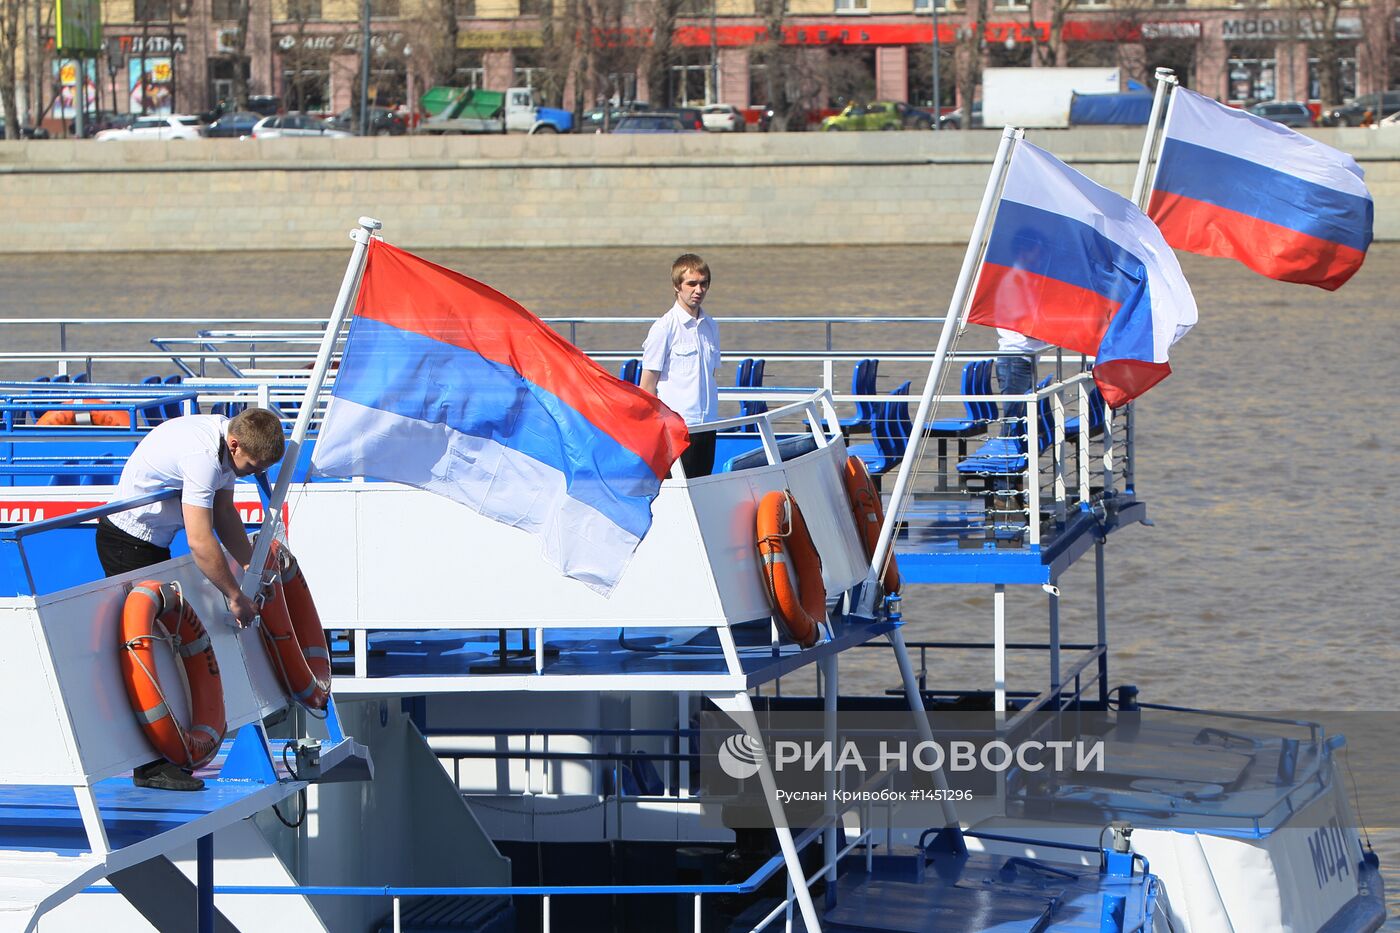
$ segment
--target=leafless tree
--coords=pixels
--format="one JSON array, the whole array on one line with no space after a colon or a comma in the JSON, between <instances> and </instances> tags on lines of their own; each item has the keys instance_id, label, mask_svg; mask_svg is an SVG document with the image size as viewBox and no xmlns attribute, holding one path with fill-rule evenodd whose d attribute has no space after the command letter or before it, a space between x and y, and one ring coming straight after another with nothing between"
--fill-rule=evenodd
<instances>
[{"instance_id":1,"label":"leafless tree","mask_svg":"<svg viewBox=\"0 0 1400 933\"><path fill-rule=\"evenodd\" d=\"M1342 45L1338 32L1340 16L1345 0L1302 0L1299 22L1310 39L1310 56L1317 58L1321 112L1326 112L1341 103L1341 59Z\"/></svg>"},{"instance_id":2,"label":"leafless tree","mask_svg":"<svg viewBox=\"0 0 1400 933\"><path fill-rule=\"evenodd\" d=\"M22 11L27 7L23 0L0 0L0 107L5 113L5 139L16 139L20 138L21 116L18 111L17 92L17 70L18 50L25 37L21 24L23 20Z\"/></svg>"},{"instance_id":3,"label":"leafless tree","mask_svg":"<svg viewBox=\"0 0 1400 933\"><path fill-rule=\"evenodd\" d=\"M972 106L977 87L980 82L985 42L986 0L969 0L965 27L958 29L956 49L958 98L963 114L961 127L965 129L971 126Z\"/></svg>"},{"instance_id":4,"label":"leafless tree","mask_svg":"<svg viewBox=\"0 0 1400 933\"><path fill-rule=\"evenodd\" d=\"M822 53L804 54L810 51L785 42L787 0L755 0L755 12L762 19L764 32L751 51L751 60L763 70L768 107L773 111L769 128L774 131L806 128L802 125L793 126L793 120L806 120L807 114L820 109L827 84Z\"/></svg>"}]
</instances>

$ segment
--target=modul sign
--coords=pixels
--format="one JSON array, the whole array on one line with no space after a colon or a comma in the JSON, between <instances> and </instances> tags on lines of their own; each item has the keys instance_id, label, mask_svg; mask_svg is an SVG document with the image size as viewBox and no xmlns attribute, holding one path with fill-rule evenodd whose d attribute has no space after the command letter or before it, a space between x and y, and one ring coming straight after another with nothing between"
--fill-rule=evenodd
<instances>
[{"instance_id":1,"label":"modul sign","mask_svg":"<svg viewBox=\"0 0 1400 933\"><path fill-rule=\"evenodd\" d=\"M1252 17L1222 20L1222 34L1224 38L1306 38L1318 36L1321 32L1309 17L1300 17L1296 21L1288 18ZM1335 31L1336 37L1355 38L1361 36L1360 21L1356 19L1338 19Z\"/></svg>"},{"instance_id":2,"label":"modul sign","mask_svg":"<svg viewBox=\"0 0 1400 933\"><path fill-rule=\"evenodd\" d=\"M283 51L289 51L298 47L302 49L331 52L342 51L358 51L362 43L361 33L327 34L282 35L278 39L278 47ZM405 40L402 32L372 33L369 41L377 54L391 49L398 49L403 47Z\"/></svg>"}]
</instances>

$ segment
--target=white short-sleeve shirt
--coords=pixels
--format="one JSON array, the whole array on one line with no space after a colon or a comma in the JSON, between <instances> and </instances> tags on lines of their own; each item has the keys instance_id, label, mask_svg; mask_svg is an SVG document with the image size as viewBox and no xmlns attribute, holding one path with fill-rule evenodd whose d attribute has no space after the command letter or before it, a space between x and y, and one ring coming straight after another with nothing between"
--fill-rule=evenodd
<instances>
[{"instance_id":1,"label":"white short-sleeve shirt","mask_svg":"<svg viewBox=\"0 0 1400 933\"><path fill-rule=\"evenodd\" d=\"M1018 351L1028 355L1032 354L1049 346L1047 342L999 327L997 331L999 336L998 349L1006 351Z\"/></svg>"},{"instance_id":2,"label":"white short-sleeve shirt","mask_svg":"<svg viewBox=\"0 0 1400 933\"><path fill-rule=\"evenodd\" d=\"M182 490L179 500L167 500L110 515L110 522L129 534L160 547L168 547L175 534L183 527L183 503L212 509L216 491L232 488L237 478L224 443L229 419L218 415L185 415L164 422L153 429L136 447L122 471L115 498L130 498L170 489Z\"/></svg>"},{"instance_id":3,"label":"white short-sleeve shirt","mask_svg":"<svg viewBox=\"0 0 1400 933\"><path fill-rule=\"evenodd\" d=\"M718 386L716 376L721 356L718 327L713 318L702 311L694 318L678 302L652 325L643 345L642 369L660 373L657 389L658 398L691 425L718 419Z\"/></svg>"}]
</instances>

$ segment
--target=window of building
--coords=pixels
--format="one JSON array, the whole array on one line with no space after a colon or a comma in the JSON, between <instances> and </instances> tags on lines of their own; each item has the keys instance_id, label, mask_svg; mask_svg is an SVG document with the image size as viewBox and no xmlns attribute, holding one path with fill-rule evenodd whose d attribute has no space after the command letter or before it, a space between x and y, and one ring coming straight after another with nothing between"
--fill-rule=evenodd
<instances>
[{"instance_id":1,"label":"window of building","mask_svg":"<svg viewBox=\"0 0 1400 933\"><path fill-rule=\"evenodd\" d=\"M869 4L868 0L835 0L834 11L839 14L846 14L867 13L869 10Z\"/></svg>"},{"instance_id":2,"label":"window of building","mask_svg":"<svg viewBox=\"0 0 1400 933\"><path fill-rule=\"evenodd\" d=\"M1274 99L1276 95L1276 82L1277 64L1272 44L1258 43L1239 43L1229 47L1226 72L1229 102L1242 104Z\"/></svg>"},{"instance_id":3,"label":"window of building","mask_svg":"<svg viewBox=\"0 0 1400 933\"><path fill-rule=\"evenodd\" d=\"M288 0L287 5L288 20L300 22L318 20L322 19L322 0Z\"/></svg>"},{"instance_id":4,"label":"window of building","mask_svg":"<svg viewBox=\"0 0 1400 933\"><path fill-rule=\"evenodd\" d=\"M712 100L710 93L710 52L708 48L687 48L679 52L676 63L669 68L666 106L702 106Z\"/></svg>"},{"instance_id":5,"label":"window of building","mask_svg":"<svg viewBox=\"0 0 1400 933\"><path fill-rule=\"evenodd\" d=\"M169 21L172 17L172 9L171 0L135 0L134 17L137 22L162 22Z\"/></svg>"},{"instance_id":6,"label":"window of building","mask_svg":"<svg viewBox=\"0 0 1400 933\"><path fill-rule=\"evenodd\" d=\"M534 88L541 101L556 107L562 99L563 87L558 75L550 66L542 50L533 48L518 48L513 51L513 86Z\"/></svg>"},{"instance_id":7,"label":"window of building","mask_svg":"<svg viewBox=\"0 0 1400 933\"><path fill-rule=\"evenodd\" d=\"M454 70L449 83L453 86L474 89L484 87L484 69L481 50L457 50L454 59Z\"/></svg>"},{"instance_id":8,"label":"window of building","mask_svg":"<svg viewBox=\"0 0 1400 933\"><path fill-rule=\"evenodd\" d=\"M211 18L217 21L231 22L239 20L244 0L212 0L211 7Z\"/></svg>"},{"instance_id":9,"label":"window of building","mask_svg":"<svg viewBox=\"0 0 1400 933\"><path fill-rule=\"evenodd\" d=\"M908 65L908 91L905 99L920 106L932 106L932 47L927 43L909 48ZM950 108L955 104L956 96L955 47L950 43L940 43L939 52L940 63L939 84L940 108Z\"/></svg>"},{"instance_id":10,"label":"window of building","mask_svg":"<svg viewBox=\"0 0 1400 933\"><path fill-rule=\"evenodd\" d=\"M1196 54L1197 46L1193 41L1171 39L1144 42L1144 69L1139 79L1149 86L1153 86L1153 76L1157 68L1169 68L1174 72L1181 84L1187 87L1195 87Z\"/></svg>"},{"instance_id":11,"label":"window of building","mask_svg":"<svg viewBox=\"0 0 1400 933\"><path fill-rule=\"evenodd\" d=\"M283 56L282 95L286 110L319 113L328 111L331 101L329 60L324 54L299 58Z\"/></svg>"},{"instance_id":12,"label":"window of building","mask_svg":"<svg viewBox=\"0 0 1400 933\"><path fill-rule=\"evenodd\" d=\"M477 16L476 5L476 0L455 0L454 10L456 14L459 18L463 17L468 18Z\"/></svg>"},{"instance_id":13,"label":"window of building","mask_svg":"<svg viewBox=\"0 0 1400 933\"><path fill-rule=\"evenodd\" d=\"M397 18L400 14L400 0L370 0L370 13L372 18Z\"/></svg>"},{"instance_id":14,"label":"window of building","mask_svg":"<svg viewBox=\"0 0 1400 933\"><path fill-rule=\"evenodd\" d=\"M1356 47L1354 43L1337 43L1338 61L1338 92L1336 98L1329 102L1335 103L1356 97L1357 92L1356 76L1357 72ZM1322 75L1316 45L1309 49L1308 70L1308 95L1310 100L1321 100L1323 90L1321 85Z\"/></svg>"},{"instance_id":15,"label":"window of building","mask_svg":"<svg viewBox=\"0 0 1400 933\"><path fill-rule=\"evenodd\" d=\"M1120 67L1119 44L1112 41L1079 41L1066 43L1067 64L1072 67Z\"/></svg>"},{"instance_id":16,"label":"window of building","mask_svg":"<svg viewBox=\"0 0 1400 933\"><path fill-rule=\"evenodd\" d=\"M519 0L519 14L522 16L540 16L547 15L550 10L550 0Z\"/></svg>"},{"instance_id":17,"label":"window of building","mask_svg":"<svg viewBox=\"0 0 1400 933\"><path fill-rule=\"evenodd\" d=\"M914 11L929 14L931 10L930 0L915 0ZM937 0L937 8L940 13L949 10L949 4L948 0Z\"/></svg>"},{"instance_id":18,"label":"window of building","mask_svg":"<svg viewBox=\"0 0 1400 933\"><path fill-rule=\"evenodd\" d=\"M1001 10L1026 10L1029 6L1029 0L995 0L995 8Z\"/></svg>"},{"instance_id":19,"label":"window of building","mask_svg":"<svg viewBox=\"0 0 1400 933\"><path fill-rule=\"evenodd\" d=\"M369 105L390 108L398 107L406 102L406 67L386 68L380 67L371 69L369 77L368 98ZM354 81L352 100L358 102L360 98L360 75L356 69Z\"/></svg>"}]
</instances>

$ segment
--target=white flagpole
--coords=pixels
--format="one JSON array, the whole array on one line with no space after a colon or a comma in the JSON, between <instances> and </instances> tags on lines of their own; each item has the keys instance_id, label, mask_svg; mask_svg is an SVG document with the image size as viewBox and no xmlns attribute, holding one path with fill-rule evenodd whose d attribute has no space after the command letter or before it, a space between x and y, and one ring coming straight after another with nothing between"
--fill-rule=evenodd
<instances>
[{"instance_id":1,"label":"white flagpole","mask_svg":"<svg viewBox=\"0 0 1400 933\"><path fill-rule=\"evenodd\" d=\"M1001 138L989 179L940 336L911 430L911 435L902 460L878 542L873 554L861 609L863 615L873 615L874 581L879 578L891 548L898 513L906 497L914 466L926 440L923 429L933 406L933 397L939 384L952 338L966 311L972 286L984 249L994 207L1002 186L1013 143L1024 136L1023 130L1005 127Z\"/></svg>"},{"instance_id":2,"label":"white flagpole","mask_svg":"<svg viewBox=\"0 0 1400 933\"><path fill-rule=\"evenodd\" d=\"M1174 90L1178 83L1173 71L1167 68L1159 68L1154 72L1157 83L1147 129L1133 186L1131 200L1141 210L1146 211L1145 197L1147 193L1147 184L1149 164L1155 165L1160 156L1160 145L1164 138L1160 118L1169 90Z\"/></svg>"},{"instance_id":3,"label":"white flagpole","mask_svg":"<svg viewBox=\"0 0 1400 933\"><path fill-rule=\"evenodd\" d=\"M861 603L855 613L873 617L876 582L891 548L899 510L911 481L913 466L925 441L924 430L953 336L965 313L976 274L984 253L994 207L1000 195L1013 146L1025 135L1023 130L1005 126L993 164L992 169L950 304L912 428L910 440L898 472L896 483L862 592ZM896 627L887 634L898 665L906 697L922 741L933 743L932 729L901 630ZM940 790L940 808L945 827L959 828L960 824L945 772L941 768L931 775L936 789Z\"/></svg>"},{"instance_id":4,"label":"white flagpole","mask_svg":"<svg viewBox=\"0 0 1400 933\"><path fill-rule=\"evenodd\" d=\"M309 429L317 396L324 383L338 334L357 294L369 243L373 234L383 226L374 218L360 217L358 227L349 234L355 245L329 320L324 331L310 378L279 470L277 482L272 491L249 566L249 571L244 573L240 588L245 596L252 598L258 590L276 522L280 519L280 511L291 483L303 441Z\"/></svg>"}]
</instances>

